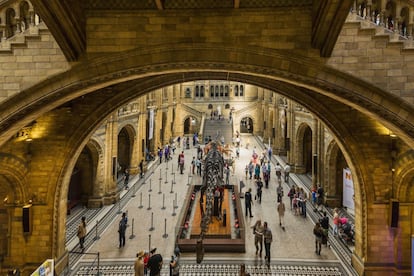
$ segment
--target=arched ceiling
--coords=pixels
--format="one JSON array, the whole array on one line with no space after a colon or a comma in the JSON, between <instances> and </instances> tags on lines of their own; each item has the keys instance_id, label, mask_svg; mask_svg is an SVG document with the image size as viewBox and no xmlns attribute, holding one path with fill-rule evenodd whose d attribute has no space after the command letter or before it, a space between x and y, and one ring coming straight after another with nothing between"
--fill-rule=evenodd
<instances>
[{"instance_id":1,"label":"arched ceiling","mask_svg":"<svg viewBox=\"0 0 414 276\"><path fill-rule=\"evenodd\" d=\"M186 47L148 49L146 52L136 50L82 63L74 67L69 71L45 81L18 94L0 105L0 145L4 143L20 129L46 112L70 102L74 104L90 99L91 104L100 102L99 106L91 107L91 113L96 108L101 109L100 118L94 117L89 122L91 130L112 111L140 95L168 85L199 79L210 79L240 81L269 89L294 100L315 114L331 128L346 137L346 129L340 129L341 116L354 109L379 121L401 137L410 145L414 136L414 109L399 98L371 86L352 77L336 71L315 60L291 55L281 51L265 52L245 49L198 47L194 46L190 48ZM148 55L153 59L148 63Z\"/></svg>"},{"instance_id":2,"label":"arched ceiling","mask_svg":"<svg viewBox=\"0 0 414 276\"><path fill-rule=\"evenodd\" d=\"M203 10L211 11L218 10L241 9L267 10L285 7L300 7L309 6L312 10L312 46L320 51L321 56L325 57L330 56L340 31L352 5L355 0L333 0L329 1L309 0L262 0L258 1L244 0L207 0L203 1L173 0L132 1L88 0L72 0L68 1L54 0L30 0L37 11L60 46L68 61L75 61L84 56L87 48L86 41L86 24L88 13L99 10L142 11L157 10L161 13L165 10L193 10L196 12Z\"/></svg>"}]
</instances>

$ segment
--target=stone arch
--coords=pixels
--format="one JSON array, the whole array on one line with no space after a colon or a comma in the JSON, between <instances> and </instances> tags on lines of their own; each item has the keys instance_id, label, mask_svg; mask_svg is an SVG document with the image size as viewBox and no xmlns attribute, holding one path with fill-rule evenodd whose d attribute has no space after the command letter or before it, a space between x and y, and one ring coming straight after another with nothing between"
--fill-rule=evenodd
<instances>
[{"instance_id":1,"label":"stone arch","mask_svg":"<svg viewBox=\"0 0 414 276\"><path fill-rule=\"evenodd\" d=\"M190 115L186 115L183 119L183 134L185 135L189 135L200 131L199 128L200 123L198 118L195 116Z\"/></svg>"},{"instance_id":2,"label":"stone arch","mask_svg":"<svg viewBox=\"0 0 414 276\"><path fill-rule=\"evenodd\" d=\"M0 233L3 233L0 236L0 261L3 266L13 265L8 260L13 257L10 248L12 242L20 242L21 237L13 234L13 227L16 227L16 223L11 222L15 208L20 208L31 201L37 203L37 199L35 195L30 192L27 188L26 179L28 172L28 164L23 160L16 156L10 154L0 153ZM23 255L27 252L19 252Z\"/></svg>"},{"instance_id":3,"label":"stone arch","mask_svg":"<svg viewBox=\"0 0 414 276\"><path fill-rule=\"evenodd\" d=\"M395 165L396 169L394 183L392 184L396 186L396 193L393 197L399 198L401 202L408 202L414 198L414 150L410 150L397 158L398 160Z\"/></svg>"},{"instance_id":4,"label":"stone arch","mask_svg":"<svg viewBox=\"0 0 414 276\"><path fill-rule=\"evenodd\" d=\"M239 116L241 117L239 124L240 124L240 133L254 133L255 129L255 123L254 116L244 115Z\"/></svg>"},{"instance_id":5,"label":"stone arch","mask_svg":"<svg viewBox=\"0 0 414 276\"><path fill-rule=\"evenodd\" d=\"M136 136L136 132L133 126L129 124L123 126L118 132L118 166L119 164L118 171L118 175L121 175L125 170L130 168L134 147L134 141Z\"/></svg>"},{"instance_id":6,"label":"stone arch","mask_svg":"<svg viewBox=\"0 0 414 276\"><path fill-rule=\"evenodd\" d=\"M8 8L6 11L6 37L9 38L13 36L14 36L16 29L17 24L15 19L16 13L14 9L12 8Z\"/></svg>"},{"instance_id":7,"label":"stone arch","mask_svg":"<svg viewBox=\"0 0 414 276\"><path fill-rule=\"evenodd\" d=\"M297 129L295 137L296 138L295 149L295 153L296 158L295 163L295 170L300 173L311 173L312 165L311 167L312 162L312 139L310 142L310 146L308 140L312 138L312 127L306 123L302 123Z\"/></svg>"},{"instance_id":8,"label":"stone arch","mask_svg":"<svg viewBox=\"0 0 414 276\"><path fill-rule=\"evenodd\" d=\"M322 120L332 132L343 149L347 160L353 161L350 165L358 178L356 199L360 201L361 213L367 212L365 205L368 197L374 197L373 188L365 183L370 173L356 162L365 158L352 147L358 144L349 132L342 120L350 111L376 120L401 137L409 145L414 146L413 108L401 99L380 89L371 87L360 80L327 67L319 61L270 50L254 49L238 49L222 47L203 47L195 45L190 49L176 45L175 49L158 47L145 50L133 51L88 61L88 64L75 65L71 70L46 80L40 85L34 86L0 104L0 109L5 116L0 120L0 144L6 143L7 139L36 116L32 110L41 110L46 112L59 106L65 101L73 100L82 95L92 94L108 86L128 81L133 85L137 85L140 89L117 91L123 93L107 93L113 98L107 103L97 107L94 115L84 120L79 130L75 132L72 147L62 171L73 166L72 156L77 156L79 149L85 142L94 126L102 121L108 113L115 110L114 102L120 105L157 88L184 80L188 81L204 78L226 79L230 81L237 81L259 86L273 91L277 87L279 92L305 107ZM57 183L54 209L57 227L62 227L64 220L58 220L59 208L59 201L64 199L65 186L69 179L63 174ZM362 244L362 251L358 247L359 257L364 258L366 248ZM360 219L358 227L364 228L367 223ZM59 245L59 238L55 234L53 243ZM31 101L24 97L31 94ZM359 233L366 235L363 228Z\"/></svg>"},{"instance_id":9,"label":"stone arch","mask_svg":"<svg viewBox=\"0 0 414 276\"><path fill-rule=\"evenodd\" d=\"M327 205L331 207L340 207L342 204L343 189L342 180L342 170L344 167L348 167L341 150L335 140L332 140L329 144L327 149L325 158L326 162L325 171L325 190L327 193Z\"/></svg>"},{"instance_id":10,"label":"stone arch","mask_svg":"<svg viewBox=\"0 0 414 276\"><path fill-rule=\"evenodd\" d=\"M12 194L12 198L8 199L15 204L26 204L30 200L36 200L35 195L31 194L29 190L27 190L25 182L26 182L26 177L28 173L29 169L28 164L22 159L16 156L10 154L0 153L0 175L4 179L9 183ZM10 181L14 181L12 185Z\"/></svg>"},{"instance_id":11,"label":"stone arch","mask_svg":"<svg viewBox=\"0 0 414 276\"><path fill-rule=\"evenodd\" d=\"M28 2L26 1L22 1L19 3L20 23L20 28L22 32L29 28L30 24L30 15L29 10L30 12L30 6Z\"/></svg>"},{"instance_id":12,"label":"stone arch","mask_svg":"<svg viewBox=\"0 0 414 276\"><path fill-rule=\"evenodd\" d=\"M98 141L93 137L84 147L76 162L75 167L73 168L69 185L67 199L67 213L69 214L72 208L80 204L91 208L100 207L102 206L102 197L104 188L103 185L104 172L103 171L103 152L102 141Z\"/></svg>"}]
</instances>

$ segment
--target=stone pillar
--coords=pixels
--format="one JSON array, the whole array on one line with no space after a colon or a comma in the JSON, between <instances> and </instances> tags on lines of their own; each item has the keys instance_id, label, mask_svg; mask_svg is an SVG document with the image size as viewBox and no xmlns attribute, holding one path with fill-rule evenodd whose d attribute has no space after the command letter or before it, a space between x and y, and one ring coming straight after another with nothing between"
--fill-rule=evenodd
<instances>
[{"instance_id":1,"label":"stone pillar","mask_svg":"<svg viewBox=\"0 0 414 276\"><path fill-rule=\"evenodd\" d=\"M312 137L312 159L313 157L312 164L312 185L316 187L318 183L317 181L317 177L319 173L320 168L319 167L319 160L320 156L318 154L318 147L317 143L319 135L319 131L317 118L313 120Z\"/></svg>"},{"instance_id":2,"label":"stone pillar","mask_svg":"<svg viewBox=\"0 0 414 276\"><path fill-rule=\"evenodd\" d=\"M139 125L138 124L139 119L139 115L137 115L135 129L135 136L130 138L134 139L133 140L132 146L131 161L129 170L130 174L137 174L139 170L138 167L140 160L140 150L139 152L140 144L140 138L138 134Z\"/></svg>"},{"instance_id":3,"label":"stone pillar","mask_svg":"<svg viewBox=\"0 0 414 276\"><path fill-rule=\"evenodd\" d=\"M295 136L295 114L293 106L293 102L289 99L287 102L288 105L287 110L287 119L286 117L287 123L287 132L289 140L289 147L287 153L287 161L291 166L292 173L294 170L294 165L296 160L295 157L293 147Z\"/></svg>"},{"instance_id":4,"label":"stone pillar","mask_svg":"<svg viewBox=\"0 0 414 276\"><path fill-rule=\"evenodd\" d=\"M119 195L117 187L118 161L117 151L118 137L118 117L115 111L109 118L106 125L105 140L105 173L104 179L105 193L104 204L112 204L119 199Z\"/></svg>"}]
</instances>

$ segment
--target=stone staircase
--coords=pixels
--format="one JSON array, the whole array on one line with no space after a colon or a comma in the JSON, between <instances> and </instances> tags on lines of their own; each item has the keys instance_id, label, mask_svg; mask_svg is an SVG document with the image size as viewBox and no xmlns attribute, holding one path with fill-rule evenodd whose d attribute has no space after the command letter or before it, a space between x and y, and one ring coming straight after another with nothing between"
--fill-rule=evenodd
<instances>
[{"instance_id":1,"label":"stone staircase","mask_svg":"<svg viewBox=\"0 0 414 276\"><path fill-rule=\"evenodd\" d=\"M204 142L208 140L210 136L213 141L217 140L221 142L221 138L224 137L224 143L226 144L230 144L232 143L233 131L233 123L231 122L227 119L216 120L212 120L206 119L204 122L203 137L204 135Z\"/></svg>"},{"instance_id":2,"label":"stone staircase","mask_svg":"<svg viewBox=\"0 0 414 276\"><path fill-rule=\"evenodd\" d=\"M379 40L384 39L387 43L387 47L396 47L400 48L402 52L414 52L414 41L412 38L408 38L401 35L397 32L388 29L381 25L378 25L371 21L363 18L357 15L358 14L351 13L346 20L345 24L356 24L359 28L358 34L364 34L372 36L372 39L376 39Z\"/></svg>"},{"instance_id":3,"label":"stone staircase","mask_svg":"<svg viewBox=\"0 0 414 276\"><path fill-rule=\"evenodd\" d=\"M43 23L40 23L40 24L32 26L24 31L16 34L13 36L7 39L1 41L0 46L0 54L8 54L13 53L14 49L23 48L27 47L28 41L31 40L35 40L40 41L41 39L41 32L44 31L49 33L47 26Z\"/></svg>"}]
</instances>

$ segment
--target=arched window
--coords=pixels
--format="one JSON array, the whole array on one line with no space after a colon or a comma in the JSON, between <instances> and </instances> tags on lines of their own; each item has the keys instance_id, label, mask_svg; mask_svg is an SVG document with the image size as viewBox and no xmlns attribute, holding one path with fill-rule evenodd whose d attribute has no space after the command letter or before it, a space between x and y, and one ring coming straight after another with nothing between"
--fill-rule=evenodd
<instances>
[{"instance_id":1,"label":"arched window","mask_svg":"<svg viewBox=\"0 0 414 276\"><path fill-rule=\"evenodd\" d=\"M214 98L214 87L212 84L210 87L210 98Z\"/></svg>"},{"instance_id":2,"label":"arched window","mask_svg":"<svg viewBox=\"0 0 414 276\"><path fill-rule=\"evenodd\" d=\"M217 84L215 87L215 97L218 98L219 96L219 87Z\"/></svg>"},{"instance_id":3,"label":"arched window","mask_svg":"<svg viewBox=\"0 0 414 276\"><path fill-rule=\"evenodd\" d=\"M229 86L227 85L226 84L225 89L224 96L227 97L229 96Z\"/></svg>"},{"instance_id":4,"label":"arched window","mask_svg":"<svg viewBox=\"0 0 414 276\"><path fill-rule=\"evenodd\" d=\"M204 86L201 86L200 89L200 97L204 97Z\"/></svg>"},{"instance_id":5,"label":"arched window","mask_svg":"<svg viewBox=\"0 0 414 276\"><path fill-rule=\"evenodd\" d=\"M240 85L240 93L239 93L242 98L244 95L244 86L242 85Z\"/></svg>"},{"instance_id":6,"label":"arched window","mask_svg":"<svg viewBox=\"0 0 414 276\"><path fill-rule=\"evenodd\" d=\"M224 87L222 84L220 87L220 97L223 97L224 95Z\"/></svg>"},{"instance_id":7,"label":"arched window","mask_svg":"<svg viewBox=\"0 0 414 276\"><path fill-rule=\"evenodd\" d=\"M239 89L238 85L235 85L234 89L234 93L237 98L239 95Z\"/></svg>"},{"instance_id":8,"label":"arched window","mask_svg":"<svg viewBox=\"0 0 414 276\"><path fill-rule=\"evenodd\" d=\"M199 86L196 86L195 91L195 97L199 97L200 93L199 90Z\"/></svg>"}]
</instances>

